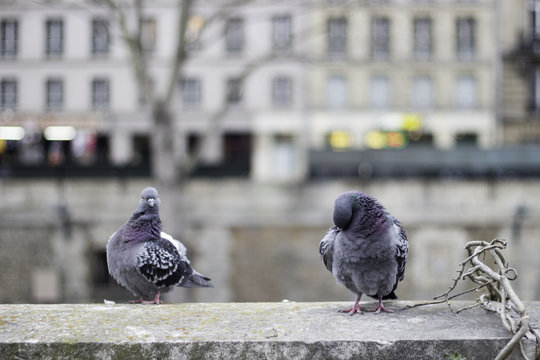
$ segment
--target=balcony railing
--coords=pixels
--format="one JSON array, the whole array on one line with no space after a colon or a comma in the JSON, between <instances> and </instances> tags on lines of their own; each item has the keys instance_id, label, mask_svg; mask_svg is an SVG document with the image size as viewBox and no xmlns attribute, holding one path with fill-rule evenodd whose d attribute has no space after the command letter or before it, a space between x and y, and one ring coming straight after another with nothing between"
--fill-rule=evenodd
<instances>
[{"instance_id":1,"label":"balcony railing","mask_svg":"<svg viewBox=\"0 0 540 360\"><path fill-rule=\"evenodd\" d=\"M508 147L486 150L464 145L450 150L442 150L421 146L413 146L399 150L371 150L338 152L327 150L310 150L309 173L310 178L321 178L344 177L354 178L395 177L455 178L491 178L540 177L540 146L522 146Z\"/></svg>"}]
</instances>

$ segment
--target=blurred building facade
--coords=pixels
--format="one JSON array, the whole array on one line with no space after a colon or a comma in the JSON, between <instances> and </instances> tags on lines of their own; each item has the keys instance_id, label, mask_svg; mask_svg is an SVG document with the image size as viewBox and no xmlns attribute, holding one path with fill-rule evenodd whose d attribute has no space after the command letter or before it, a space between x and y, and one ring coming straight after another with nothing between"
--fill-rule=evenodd
<instances>
[{"instance_id":1,"label":"blurred building facade","mask_svg":"<svg viewBox=\"0 0 540 360\"><path fill-rule=\"evenodd\" d=\"M143 170L148 166L152 127L151 110L145 103L132 75L129 56L117 25L105 6L67 1L48 3L5 2L1 3L2 43L1 60L2 126L22 126L27 134L22 139L4 144L16 165L36 165L48 161L51 166L69 156L75 165L90 163ZM210 126L211 118L227 109L217 132L210 140L204 150L202 172L221 175L234 174L254 177L301 178L305 161L299 134L304 132L303 62L296 57L302 40L293 36L303 27L302 4L274 4L270 2L255 2L247 6L224 10L228 15L215 19L189 47L190 54L174 101L176 150L180 156L193 148ZM148 2L142 29L145 50L148 55L152 86L160 93L165 90L173 55L178 14L175 1ZM44 141L45 129L53 125L75 127L75 137L70 142ZM196 27L215 14L219 8L203 4L194 8L192 20ZM241 72L274 52L274 60L265 62L244 80ZM269 170L251 164L264 164L277 168L269 175Z\"/></svg>"},{"instance_id":2,"label":"blurred building facade","mask_svg":"<svg viewBox=\"0 0 540 360\"><path fill-rule=\"evenodd\" d=\"M497 62L496 31L495 0L475 1L370 1L362 2L324 1L314 2L311 13L312 28L326 36L310 37L310 56L315 64L310 69L310 85L309 100L311 112L312 136L310 144L319 149L325 145L325 136L333 145L355 148L401 147L405 141L415 144L421 143L447 149L462 141L472 142L481 147L488 148L497 144L496 132L495 91L498 79L495 67ZM394 131L394 138L385 136Z\"/></svg>"},{"instance_id":3,"label":"blurred building facade","mask_svg":"<svg viewBox=\"0 0 540 360\"><path fill-rule=\"evenodd\" d=\"M303 1L284 4L260 0L232 9L222 9L222 16L206 24L216 12L217 5L197 4L191 17L193 37L174 103L176 150L180 156L191 151L210 126L211 119L222 111L218 130L206 145L199 173L244 175L256 180L303 180L307 175L309 149L353 150L391 148L420 144L448 150L464 142L488 149L505 141L516 143L515 128L534 124L530 107L531 95L524 84L532 77L517 72L516 61L506 60L529 37L531 25L523 21L534 2L522 0L516 7L495 0L459 1ZM148 174L150 155L151 112L133 78L129 56L114 18L100 2L27 2L5 1L0 5L2 44L0 54L1 126L23 126L26 135L19 141L3 141L4 164L13 163L12 172L25 174L25 165L56 164L67 159L75 165L99 164L102 171L119 168L127 174ZM165 92L178 14L175 1L164 0L147 4L142 30L154 89ZM43 133L51 125L72 126L76 132L68 134L69 142L54 141L56 135ZM4 129L4 139L19 139L15 129ZM255 68L245 77L246 68Z\"/></svg>"},{"instance_id":4,"label":"blurred building facade","mask_svg":"<svg viewBox=\"0 0 540 360\"><path fill-rule=\"evenodd\" d=\"M226 9L216 19L214 2L196 3L188 31L190 46L173 107L177 156L191 152L220 115L218 131L211 134L200 163L186 189L189 230L184 239L198 269L214 278L216 289L191 292L189 299L203 301L328 300L349 298L348 292L338 287L318 260L317 243L331 223L331 206L336 195L353 187L375 195L405 224L411 240L411 257L400 295L405 299L425 298L444 291L457 263L462 259L461 246L467 241L503 236L515 239L511 256L525 272L519 281L527 299L539 298L540 286L535 277L538 260L531 251L540 232L538 217L540 158L537 147L501 149L501 145L537 144L535 111L528 104L535 99L535 1L468 0L312 1L289 2L257 1ZM0 167L2 203L0 207L0 263L5 264L0 281L13 291L1 293L0 302L77 302L130 296L115 287L107 273L104 254L106 239L135 208L140 190L151 183L151 112L134 80L129 57L114 18L99 2L62 1L0 1ZM143 40L148 57L153 88L165 92L177 21L176 0L149 1L144 12Z\"/></svg>"},{"instance_id":5,"label":"blurred building facade","mask_svg":"<svg viewBox=\"0 0 540 360\"><path fill-rule=\"evenodd\" d=\"M537 144L540 140L540 69L539 65L540 55L540 2L522 0L511 3L501 1L502 15L505 22L501 40L503 70L502 84L502 106L500 110L502 124L503 142L511 144L517 144L530 143Z\"/></svg>"}]
</instances>

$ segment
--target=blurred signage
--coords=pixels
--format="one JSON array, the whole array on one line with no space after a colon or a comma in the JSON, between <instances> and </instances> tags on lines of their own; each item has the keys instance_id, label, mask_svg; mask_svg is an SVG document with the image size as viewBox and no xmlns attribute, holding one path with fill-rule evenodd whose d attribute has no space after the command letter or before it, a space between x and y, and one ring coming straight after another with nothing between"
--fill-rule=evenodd
<instances>
[{"instance_id":1,"label":"blurred signage","mask_svg":"<svg viewBox=\"0 0 540 360\"><path fill-rule=\"evenodd\" d=\"M422 126L421 116L418 114L403 114L402 117L402 122L401 129L405 130L406 131L420 131Z\"/></svg>"},{"instance_id":2,"label":"blurred signage","mask_svg":"<svg viewBox=\"0 0 540 360\"><path fill-rule=\"evenodd\" d=\"M408 145L409 141L408 137L405 132L401 131L372 131L367 134L366 139L366 144L369 148L374 149L400 149L405 147Z\"/></svg>"},{"instance_id":3,"label":"blurred signage","mask_svg":"<svg viewBox=\"0 0 540 360\"><path fill-rule=\"evenodd\" d=\"M401 149L407 146L412 139L421 131L422 125L421 115L413 113L392 113L384 116L381 121L380 124L381 129L368 132L366 136L365 142L368 147L372 149Z\"/></svg>"},{"instance_id":4,"label":"blurred signage","mask_svg":"<svg viewBox=\"0 0 540 360\"><path fill-rule=\"evenodd\" d=\"M331 148L338 151L343 150L345 150L351 147L351 137L349 133L345 131L334 131L329 134L328 139L329 144Z\"/></svg>"}]
</instances>

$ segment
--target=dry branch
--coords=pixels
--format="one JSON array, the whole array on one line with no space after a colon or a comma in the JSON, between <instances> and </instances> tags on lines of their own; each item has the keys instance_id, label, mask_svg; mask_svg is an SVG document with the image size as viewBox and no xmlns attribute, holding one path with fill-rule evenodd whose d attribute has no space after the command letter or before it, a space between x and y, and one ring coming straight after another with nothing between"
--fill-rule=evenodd
<instances>
[{"instance_id":1,"label":"dry branch","mask_svg":"<svg viewBox=\"0 0 540 360\"><path fill-rule=\"evenodd\" d=\"M446 302L453 313L458 313L462 311L477 307L481 307L486 310L498 313L504 327L512 334L512 338L499 353L495 360L507 359L518 345L523 358L528 360L532 359L526 354L521 339L530 338L536 342L536 349L533 359L540 360L540 337L536 330L531 327L529 321L529 316L524 305L511 286L511 282L517 278L517 271L509 267L502 250L506 249L507 241L500 239L495 239L490 242L480 241L469 242L464 246L469 256L461 262L457 276L448 290L444 293L435 297L435 300L404 307L409 308L427 305L437 304ZM450 305L450 300L468 293L479 291L483 289L487 292L480 295L474 304L456 310ZM453 293L459 283L468 279L477 285L470 289L454 294ZM489 254L494 262L494 270L485 263Z\"/></svg>"}]
</instances>

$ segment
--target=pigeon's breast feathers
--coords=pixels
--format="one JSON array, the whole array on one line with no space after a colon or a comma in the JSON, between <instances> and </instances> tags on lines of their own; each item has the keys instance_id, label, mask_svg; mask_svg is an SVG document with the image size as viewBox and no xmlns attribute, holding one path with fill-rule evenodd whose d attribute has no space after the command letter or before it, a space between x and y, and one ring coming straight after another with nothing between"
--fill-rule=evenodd
<instances>
[{"instance_id":1,"label":"pigeon's breast feathers","mask_svg":"<svg viewBox=\"0 0 540 360\"><path fill-rule=\"evenodd\" d=\"M161 237L162 225L159 215L160 200L158 196L157 190L151 187L147 187L141 194L141 198L137 208L126 224L128 228L127 230L132 236L132 240L137 240L146 241L152 238L157 239Z\"/></svg>"}]
</instances>

